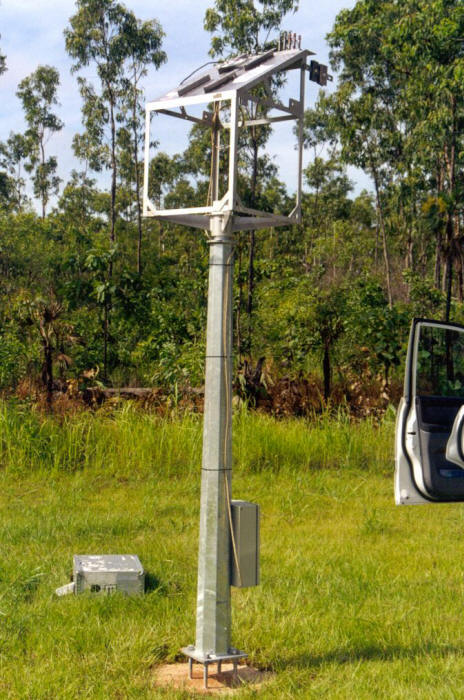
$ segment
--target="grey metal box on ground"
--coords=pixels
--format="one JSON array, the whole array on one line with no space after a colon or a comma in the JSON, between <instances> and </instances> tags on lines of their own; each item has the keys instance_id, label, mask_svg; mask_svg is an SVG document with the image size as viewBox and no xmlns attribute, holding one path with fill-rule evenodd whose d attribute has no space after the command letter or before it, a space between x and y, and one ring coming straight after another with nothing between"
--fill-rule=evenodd
<instances>
[{"instance_id":1,"label":"grey metal box on ground","mask_svg":"<svg viewBox=\"0 0 464 700\"><path fill-rule=\"evenodd\" d=\"M145 574L141 563L137 555L125 554L127 555L74 555L73 562L73 578L75 585L75 593L80 593L87 590L93 593L109 594L115 591L121 591L131 595L144 593Z\"/></svg>"},{"instance_id":2,"label":"grey metal box on ground","mask_svg":"<svg viewBox=\"0 0 464 700\"><path fill-rule=\"evenodd\" d=\"M231 585L238 587L247 587L259 585L259 520L260 516L259 505L241 500L232 500L231 504L233 531L234 541L231 548Z\"/></svg>"}]
</instances>

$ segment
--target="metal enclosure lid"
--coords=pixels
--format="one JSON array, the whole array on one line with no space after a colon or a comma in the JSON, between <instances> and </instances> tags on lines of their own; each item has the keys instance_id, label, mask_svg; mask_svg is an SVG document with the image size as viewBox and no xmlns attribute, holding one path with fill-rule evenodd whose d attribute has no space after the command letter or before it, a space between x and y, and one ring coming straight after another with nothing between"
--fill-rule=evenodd
<instances>
[{"instance_id":1,"label":"metal enclosure lid","mask_svg":"<svg viewBox=\"0 0 464 700\"><path fill-rule=\"evenodd\" d=\"M144 571L143 567L137 555L130 554L118 555L89 555L74 555L73 562L73 568L75 573L85 573L108 572L115 573L122 572L143 575Z\"/></svg>"}]
</instances>

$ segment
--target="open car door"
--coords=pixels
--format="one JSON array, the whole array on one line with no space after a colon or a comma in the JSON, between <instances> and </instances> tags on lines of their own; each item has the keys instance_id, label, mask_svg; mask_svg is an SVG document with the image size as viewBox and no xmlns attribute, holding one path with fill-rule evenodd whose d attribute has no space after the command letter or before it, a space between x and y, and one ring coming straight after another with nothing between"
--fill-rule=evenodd
<instances>
[{"instance_id":1,"label":"open car door","mask_svg":"<svg viewBox=\"0 0 464 700\"><path fill-rule=\"evenodd\" d=\"M423 319L414 319L412 323L406 363L404 393L398 410L395 441L395 500L397 504L415 504L431 502L449 502L464 501L464 326Z\"/></svg>"}]
</instances>

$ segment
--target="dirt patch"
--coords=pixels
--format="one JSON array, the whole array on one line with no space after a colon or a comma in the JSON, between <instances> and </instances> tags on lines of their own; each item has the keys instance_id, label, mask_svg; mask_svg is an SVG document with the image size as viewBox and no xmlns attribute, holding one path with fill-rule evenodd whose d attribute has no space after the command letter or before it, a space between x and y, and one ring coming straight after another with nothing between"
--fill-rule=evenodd
<instances>
[{"instance_id":1,"label":"dirt patch","mask_svg":"<svg viewBox=\"0 0 464 700\"><path fill-rule=\"evenodd\" d=\"M245 665L238 666L237 674L234 674L232 664L223 663L221 673L217 673L216 666L210 666L208 678L208 688L204 689L203 672L203 666L199 664L193 664L193 679L188 678L188 662L184 663L164 664L156 669L155 682L155 687L172 687L177 689L205 695L224 695L237 694L245 686L251 686L255 689L259 688L263 683L271 678L273 674L259 670L251 666Z\"/></svg>"}]
</instances>

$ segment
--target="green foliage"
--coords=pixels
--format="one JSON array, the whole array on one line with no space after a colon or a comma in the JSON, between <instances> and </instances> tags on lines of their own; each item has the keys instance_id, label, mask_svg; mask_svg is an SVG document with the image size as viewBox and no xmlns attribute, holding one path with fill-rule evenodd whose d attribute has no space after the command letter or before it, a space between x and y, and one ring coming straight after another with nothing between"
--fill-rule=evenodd
<instances>
[{"instance_id":1,"label":"green foliage","mask_svg":"<svg viewBox=\"0 0 464 700\"><path fill-rule=\"evenodd\" d=\"M462 262L459 251L460 207L457 203L462 199L462 182L460 176L463 155L461 122L463 118L464 102L460 79L464 58L462 38L464 27L464 14L462 3L457 0L407 0L400 4L391 0L376 3L365 0L356 3L353 9L341 11L329 36L333 66L341 70L339 86L331 100L333 117L337 125L344 159L370 173L375 182L387 277L390 273L388 234L397 227L397 216L391 209L391 191L398 187L402 194L400 207L408 245L423 245L422 241L413 240L418 228L418 212L426 195L446 204L442 225L431 228L436 242L435 285L440 286L441 266L445 262L446 272L455 266L458 277L462 279ZM388 278L390 305L392 299L391 282ZM462 300L462 283L459 281L459 294Z\"/></svg>"},{"instance_id":2,"label":"green foliage","mask_svg":"<svg viewBox=\"0 0 464 700\"><path fill-rule=\"evenodd\" d=\"M16 388L19 381L33 368L35 359L38 355L39 351L37 339L31 344L25 343L21 333L18 329L15 319L3 327L0 337L0 389L7 391Z\"/></svg>"},{"instance_id":3,"label":"green foliage","mask_svg":"<svg viewBox=\"0 0 464 700\"><path fill-rule=\"evenodd\" d=\"M159 152L150 160L149 173L149 197L160 208L164 207L164 197L167 192L174 187L174 183L176 183L181 175L184 168L188 170L188 166L183 165L184 161L180 156L169 157L165 152ZM199 158L194 156L192 159L195 166L192 165L192 169L199 166ZM188 150L188 158L191 157L190 152L192 147L192 143ZM192 139L195 144L197 142Z\"/></svg>"},{"instance_id":4,"label":"green foliage","mask_svg":"<svg viewBox=\"0 0 464 700\"><path fill-rule=\"evenodd\" d=\"M3 209L7 209L9 206L13 185L10 177L4 172L0 172L0 205Z\"/></svg>"},{"instance_id":5,"label":"green foliage","mask_svg":"<svg viewBox=\"0 0 464 700\"><path fill-rule=\"evenodd\" d=\"M268 339L270 353L295 369L308 368L307 359L309 354L313 352L319 353L327 345L331 346L343 331L343 290L335 288L323 291L316 290L308 276L287 278L284 285L281 280L269 281L266 285L262 285L260 296L260 306L263 310L260 314L261 332Z\"/></svg>"},{"instance_id":6,"label":"green foliage","mask_svg":"<svg viewBox=\"0 0 464 700\"><path fill-rule=\"evenodd\" d=\"M24 194L25 181L22 175L22 169L25 165L25 161L28 154L28 141L26 137L21 134L11 132L9 137L6 142L0 142L0 165L6 186L4 193L5 208L20 211L23 207L27 200Z\"/></svg>"},{"instance_id":7,"label":"green foliage","mask_svg":"<svg viewBox=\"0 0 464 700\"><path fill-rule=\"evenodd\" d=\"M359 359L366 354L374 372L381 370L386 384L388 386L391 369L399 366L404 356L410 323L410 311L398 305L390 307L382 289L377 283L368 280L359 284L353 289L349 299L347 327L349 335L349 343L353 357L357 354Z\"/></svg>"},{"instance_id":8,"label":"green foliage","mask_svg":"<svg viewBox=\"0 0 464 700\"><path fill-rule=\"evenodd\" d=\"M441 319L445 301L443 293L435 287L431 279L424 279L415 274L411 271L406 271L405 276L409 287L413 316Z\"/></svg>"},{"instance_id":9,"label":"green foliage","mask_svg":"<svg viewBox=\"0 0 464 700\"><path fill-rule=\"evenodd\" d=\"M448 281L451 292L449 306L454 320L464 319L464 260L462 254L462 209L463 105L461 83L463 12L458 2L408 0L401 6L392 0L359 0L352 9L340 13L329 36L333 64L340 74L335 92L320 95L305 115L305 144L311 159L304 173L303 226L237 234L234 300L237 368L265 356L264 367L278 378L323 375L326 398L334 397L333 384L346 387L365 376L377 378L377 388L397 377L403 356L409 318L414 315L442 318L446 314ZM72 170L52 212L45 210L56 187L56 160L44 153L45 143L62 125L55 113L59 75L53 67L41 66L17 87L29 126L25 134L13 133L0 144L0 314L3 348L0 363L0 385L5 388L32 374L37 378L43 366L43 345L37 322L25 323L24 305L56 298L62 306L59 319L81 340L65 347L71 363L62 369L63 379L96 372L104 381L153 384L171 392L202 384L208 252L205 235L165 222L141 218L141 144L143 129L141 81L149 66L159 67L166 58L162 49L163 31L156 19L143 22L116 0L79 0L64 35L83 100L83 130L73 138L75 151L84 164L80 172ZM266 50L286 14L298 7L290 0L263 2L216 0L206 13L205 26L212 36L211 53L216 56ZM195 124L185 151L171 155L159 150L150 161L150 198L159 206L178 208L210 201L211 133ZM254 208L280 213L292 210L295 198L282 181L271 154L266 152L270 129L253 127L241 132L238 188L242 202ZM360 167L373 178L375 192L354 194L349 165ZM42 201L42 220L33 213L25 193L27 168L31 171L34 192ZM88 172L110 172L110 186L100 188ZM263 117L252 100L240 107L243 117ZM221 135L221 168L227 173L227 132ZM228 121L228 106L221 106L220 120ZM277 96L282 85L275 81L270 88ZM54 358L51 369L62 371Z\"/></svg>"}]
</instances>

